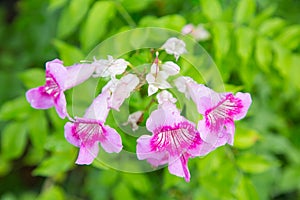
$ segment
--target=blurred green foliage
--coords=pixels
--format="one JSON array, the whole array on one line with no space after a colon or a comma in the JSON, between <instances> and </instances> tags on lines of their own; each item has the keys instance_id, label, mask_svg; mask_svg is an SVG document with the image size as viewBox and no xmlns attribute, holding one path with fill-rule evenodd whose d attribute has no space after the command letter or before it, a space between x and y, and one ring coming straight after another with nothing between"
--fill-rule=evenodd
<instances>
[{"instance_id":1,"label":"blurred green foliage","mask_svg":"<svg viewBox=\"0 0 300 200\"><path fill-rule=\"evenodd\" d=\"M300 126L299 122L300 106L300 66L300 2L296 0L190 0L186 1L174 0L124 0L106 1L84 0L20 0L15 2L5 1L0 3L0 101L1 105L0 112L1 147L0 158L0 199L42 199L189 199L300 199ZM64 140L63 127L66 121L59 119L53 109L45 111L32 109L25 99L25 90L44 84L44 63L59 56L66 65L83 60L96 44L119 32L133 28L153 26L167 28L178 31L187 23L202 24L212 35L212 39L200 43L214 59L229 90L241 90L250 92L253 98L253 104L246 119L236 124L235 146L223 146L202 159L190 159L189 166L192 176L190 183L185 183L183 179L170 175L166 169L144 174L131 174L92 166L76 166L74 163L78 150Z\"/></svg>"}]
</instances>

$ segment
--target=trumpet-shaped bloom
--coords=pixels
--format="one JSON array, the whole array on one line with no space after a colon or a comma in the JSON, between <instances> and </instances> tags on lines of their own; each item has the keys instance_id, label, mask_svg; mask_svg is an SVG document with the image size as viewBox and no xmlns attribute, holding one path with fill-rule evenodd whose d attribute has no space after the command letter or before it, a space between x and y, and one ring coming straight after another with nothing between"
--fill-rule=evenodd
<instances>
[{"instance_id":1,"label":"trumpet-shaped bloom","mask_svg":"<svg viewBox=\"0 0 300 200\"><path fill-rule=\"evenodd\" d=\"M199 113L203 115L203 119L198 122L198 130L202 139L207 142L216 147L221 146L227 143L233 145L235 127L234 124L234 120L239 120L243 118L246 114L249 108L252 101L250 94L238 92L235 96L231 93L218 93L207 87L201 84L198 84L188 79L185 86L186 88L185 92L189 93L192 99L196 104Z\"/></svg>"},{"instance_id":2,"label":"trumpet-shaped bloom","mask_svg":"<svg viewBox=\"0 0 300 200\"><path fill-rule=\"evenodd\" d=\"M94 71L94 67L88 64L78 64L68 67L64 67L62 61L56 59L46 63L46 81L45 85L35 88L31 89L26 92L26 96L27 100L33 108L40 109L46 109L50 108L54 106L58 114L62 118L68 116L66 108L66 101L64 91L73 87L81 83L90 77Z\"/></svg>"},{"instance_id":3,"label":"trumpet-shaped bloom","mask_svg":"<svg viewBox=\"0 0 300 200\"><path fill-rule=\"evenodd\" d=\"M163 44L162 49L165 49L166 53L173 55L175 55L174 56L176 60L177 61L180 55L188 51L186 50L185 46L186 46L184 42L181 40L174 37L173 37L171 38L170 38Z\"/></svg>"},{"instance_id":4,"label":"trumpet-shaped bloom","mask_svg":"<svg viewBox=\"0 0 300 200\"><path fill-rule=\"evenodd\" d=\"M105 59L95 60L93 63L94 66L95 64L95 73L94 77L114 77L119 74L122 74L126 69L129 63L123 59L114 59L111 55L110 57L109 55L107 60Z\"/></svg>"},{"instance_id":5,"label":"trumpet-shaped bloom","mask_svg":"<svg viewBox=\"0 0 300 200\"><path fill-rule=\"evenodd\" d=\"M184 177L187 182L190 180L190 175L187 164L189 158L205 155L212 150L213 147L201 140L199 132L196 129L194 124L181 116L179 111L173 103L165 102L160 105L158 109L152 112L146 123L147 128L153 135L142 135L137 141L137 157L141 160L145 160L155 167L169 163L168 164L168 169L170 173L180 177Z\"/></svg>"},{"instance_id":6,"label":"trumpet-shaped bloom","mask_svg":"<svg viewBox=\"0 0 300 200\"><path fill-rule=\"evenodd\" d=\"M121 137L119 135L114 129L104 124L109 111L108 104L108 100L110 97L110 92L107 90L101 93L93 102L92 104L87 110L83 118L76 118L74 122L67 122L65 126L65 136L68 142L69 142L75 146L80 148L79 154L76 163L79 164L91 164L98 154L99 150L99 143L106 152L110 153L115 152L117 153L121 151L122 147Z\"/></svg>"}]
</instances>

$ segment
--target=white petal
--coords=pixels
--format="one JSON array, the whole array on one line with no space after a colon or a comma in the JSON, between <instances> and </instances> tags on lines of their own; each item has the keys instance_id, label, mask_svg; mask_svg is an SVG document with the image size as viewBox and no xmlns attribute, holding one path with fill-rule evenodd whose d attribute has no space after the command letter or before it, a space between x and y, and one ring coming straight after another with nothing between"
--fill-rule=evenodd
<instances>
[{"instance_id":1,"label":"white petal","mask_svg":"<svg viewBox=\"0 0 300 200\"><path fill-rule=\"evenodd\" d=\"M114 60L109 69L110 71L111 76L115 76L116 75L121 74L126 70L127 66L129 63L123 59L116 59L118 60Z\"/></svg>"},{"instance_id":2,"label":"white petal","mask_svg":"<svg viewBox=\"0 0 300 200\"><path fill-rule=\"evenodd\" d=\"M149 84L151 84L155 82L155 78L153 74L150 73L146 75L146 79Z\"/></svg>"},{"instance_id":3,"label":"white petal","mask_svg":"<svg viewBox=\"0 0 300 200\"><path fill-rule=\"evenodd\" d=\"M148 96L150 96L158 91L158 88L152 84L149 84L148 89Z\"/></svg>"},{"instance_id":4,"label":"white petal","mask_svg":"<svg viewBox=\"0 0 300 200\"><path fill-rule=\"evenodd\" d=\"M112 94L111 99L109 105L112 108L119 110L119 107L123 104L124 100L130 96L130 94L136 87L139 83L139 80L137 76L132 74L128 74L120 79Z\"/></svg>"},{"instance_id":5,"label":"white petal","mask_svg":"<svg viewBox=\"0 0 300 200\"><path fill-rule=\"evenodd\" d=\"M173 38L169 38L163 45L162 48L165 49L166 52L171 55L174 55L175 59L178 60L179 56L184 53L187 52L185 48L186 45L185 44L183 41L178 39L174 37L171 37Z\"/></svg>"},{"instance_id":6,"label":"white petal","mask_svg":"<svg viewBox=\"0 0 300 200\"><path fill-rule=\"evenodd\" d=\"M175 75L179 73L180 69L180 67L176 64L173 62L169 61L165 63L162 66L162 70L165 72L169 75Z\"/></svg>"}]
</instances>

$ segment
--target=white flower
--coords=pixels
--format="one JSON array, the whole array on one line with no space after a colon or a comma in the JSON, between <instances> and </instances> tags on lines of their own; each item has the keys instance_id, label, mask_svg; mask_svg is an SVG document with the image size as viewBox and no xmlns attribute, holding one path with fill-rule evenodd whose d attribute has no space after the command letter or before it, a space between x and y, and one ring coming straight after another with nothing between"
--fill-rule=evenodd
<instances>
[{"instance_id":1,"label":"white flower","mask_svg":"<svg viewBox=\"0 0 300 200\"><path fill-rule=\"evenodd\" d=\"M94 77L114 77L119 74L121 74L126 70L127 66L129 63L123 59L113 59L113 57L109 55L107 60L105 59L96 60L92 63L96 66L95 71Z\"/></svg>"},{"instance_id":2,"label":"white flower","mask_svg":"<svg viewBox=\"0 0 300 200\"><path fill-rule=\"evenodd\" d=\"M162 48L165 49L166 53L171 54L169 55L174 55L174 56L176 60L177 61L180 55L186 52L187 52L185 48L186 45L185 44L183 41L178 39L174 37L171 37L173 38L169 38L163 45Z\"/></svg>"},{"instance_id":3,"label":"white flower","mask_svg":"<svg viewBox=\"0 0 300 200\"><path fill-rule=\"evenodd\" d=\"M166 80L168 76L164 71L159 71L155 74L150 73L146 75L146 79L149 85L148 88L148 96L150 96L158 91L158 89L164 89L171 88L171 86Z\"/></svg>"},{"instance_id":4,"label":"white flower","mask_svg":"<svg viewBox=\"0 0 300 200\"><path fill-rule=\"evenodd\" d=\"M146 79L149 85L148 88L148 96L150 96L158 91L158 89L164 89L171 88L171 85L167 82L167 78L170 76L178 74L180 70L180 67L176 64L173 62L169 61L160 65L161 69L160 69L158 64L157 63L153 63L149 74L147 74Z\"/></svg>"},{"instance_id":5,"label":"white flower","mask_svg":"<svg viewBox=\"0 0 300 200\"><path fill-rule=\"evenodd\" d=\"M137 123L140 119L142 117L143 113L142 111L139 111L135 112L129 115L128 118L127 122L123 123L123 126L125 126L129 124L130 124L131 127L133 131L139 130L138 129L138 127Z\"/></svg>"},{"instance_id":6,"label":"white flower","mask_svg":"<svg viewBox=\"0 0 300 200\"><path fill-rule=\"evenodd\" d=\"M163 92L158 93L156 97L158 101L159 104L161 104L165 102L176 103L177 99L173 97L173 95L169 92L165 90L161 91Z\"/></svg>"}]
</instances>

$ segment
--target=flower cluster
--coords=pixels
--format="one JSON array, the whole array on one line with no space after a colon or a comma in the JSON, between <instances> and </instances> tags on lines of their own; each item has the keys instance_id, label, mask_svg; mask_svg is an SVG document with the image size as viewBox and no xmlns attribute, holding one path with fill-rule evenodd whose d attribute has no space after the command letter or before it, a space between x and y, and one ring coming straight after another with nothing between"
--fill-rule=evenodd
<instances>
[{"instance_id":1,"label":"flower cluster","mask_svg":"<svg viewBox=\"0 0 300 200\"><path fill-rule=\"evenodd\" d=\"M99 144L107 153L118 153L123 149L122 140L118 132L107 124L106 119L111 109L118 111L125 100L134 92L138 92L143 85L148 88L148 94L143 98L152 98L151 103L156 103L156 109L150 113L148 118L144 120L144 113L149 111L149 105L145 106L145 110L138 110L130 114L127 121L123 125L130 125L133 131L138 131L138 124L145 120L146 127L151 135L143 135L137 139L136 153L139 160L145 160L154 167L167 164L170 173L180 177L184 177L187 182L191 179L188 167L188 159L205 155L222 145L228 144L233 145L235 127L234 121L244 118L251 103L250 94L239 92L235 95L229 92L218 93L202 84L198 83L189 77L179 75L180 67L173 61L161 62L158 51L164 51L168 54L174 55L176 62L181 55L187 52L184 41L174 37L167 40L158 50L147 72L131 71L127 70L127 66L132 65L123 59L114 59L111 55L106 59L94 59L92 62L65 67L62 61L56 59L46 63L46 78L45 85L28 90L25 97L34 109L46 109L54 107L60 117L69 119L64 128L65 137L69 143L80 148L78 157L76 161L77 164L91 164L97 156L99 151ZM82 117L68 115L66 104L65 91L82 83L90 78L100 78L108 80L101 92L93 101ZM191 99L197 108L197 113L204 117L199 121L191 121L182 115L176 103L177 99L169 91L172 85L188 99ZM175 78L172 83L168 80L171 75Z\"/></svg>"}]
</instances>

